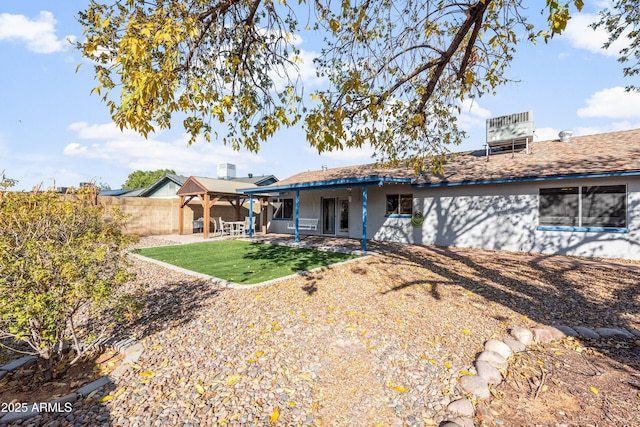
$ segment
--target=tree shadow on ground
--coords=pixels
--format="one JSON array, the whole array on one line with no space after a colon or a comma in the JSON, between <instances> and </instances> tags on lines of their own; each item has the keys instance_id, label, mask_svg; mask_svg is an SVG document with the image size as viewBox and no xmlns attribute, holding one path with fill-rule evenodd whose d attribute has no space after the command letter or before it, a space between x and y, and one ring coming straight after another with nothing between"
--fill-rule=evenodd
<instances>
[{"instance_id":1,"label":"tree shadow on ground","mask_svg":"<svg viewBox=\"0 0 640 427\"><path fill-rule=\"evenodd\" d=\"M116 327L112 336L125 338L133 335L140 339L154 334L166 329L176 327L182 324L187 323L209 307L211 299L217 297L224 292L224 288L216 286L210 281L199 279L191 280L169 280L162 284L158 284L138 297L142 306L139 317L130 322L122 323Z\"/></svg>"},{"instance_id":2,"label":"tree shadow on ground","mask_svg":"<svg viewBox=\"0 0 640 427\"><path fill-rule=\"evenodd\" d=\"M317 267L326 266L352 258L354 256L342 253L302 248L294 248L272 244L252 243L250 249L244 256L245 259L256 260L266 260L279 266L290 266L290 273L296 273L310 270Z\"/></svg>"},{"instance_id":3,"label":"tree shadow on ground","mask_svg":"<svg viewBox=\"0 0 640 427\"><path fill-rule=\"evenodd\" d=\"M521 314L536 322L547 325L585 326L591 328L605 327L631 329L640 329L640 289L637 285L640 278L640 273L624 268L613 268L611 263L607 266L581 265L577 260L563 257L541 256L537 257L503 254L492 252L490 258L474 255L473 251L461 251L438 247L412 246L390 254L394 264L404 263L407 268L423 267L435 275L434 280L429 280L432 296L438 300L439 287L443 285L457 285ZM385 293L399 291L426 283L426 281L409 279L401 282ZM611 352L606 356L628 365L631 361L626 357ZM585 345L589 345L589 341L583 340ZM640 368L636 363L634 369Z\"/></svg>"}]
</instances>

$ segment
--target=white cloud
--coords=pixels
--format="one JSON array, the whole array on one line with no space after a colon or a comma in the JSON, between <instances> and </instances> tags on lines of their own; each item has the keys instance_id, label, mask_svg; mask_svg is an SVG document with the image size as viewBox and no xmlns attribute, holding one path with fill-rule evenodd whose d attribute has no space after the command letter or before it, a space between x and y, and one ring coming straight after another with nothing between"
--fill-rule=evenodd
<instances>
[{"instance_id":1,"label":"white cloud","mask_svg":"<svg viewBox=\"0 0 640 427\"><path fill-rule=\"evenodd\" d=\"M540 141L555 140L559 138L559 134L560 130L554 128L548 127L542 128L536 128L534 131L534 141Z\"/></svg>"},{"instance_id":2,"label":"white cloud","mask_svg":"<svg viewBox=\"0 0 640 427\"><path fill-rule=\"evenodd\" d=\"M458 118L458 126L463 130L467 130L471 128L477 127L486 128L486 119L491 118L491 112L484 108L480 107L476 101L470 99L466 99L461 103L461 112Z\"/></svg>"},{"instance_id":3,"label":"white cloud","mask_svg":"<svg viewBox=\"0 0 640 427\"><path fill-rule=\"evenodd\" d=\"M360 148L347 148L343 150L339 150L323 153L320 155L320 159L325 159L332 163L344 165L365 164L372 163L376 160L373 159L374 151L372 147L368 144ZM308 152L318 152L312 148L307 148Z\"/></svg>"},{"instance_id":4,"label":"white cloud","mask_svg":"<svg viewBox=\"0 0 640 427\"><path fill-rule=\"evenodd\" d=\"M636 92L626 92L624 88L620 87L615 87L602 90L593 94L590 98L585 101L588 106L578 109L577 114L579 117L588 118L598 117L625 120L623 119L640 119L640 93Z\"/></svg>"},{"instance_id":5,"label":"white cloud","mask_svg":"<svg viewBox=\"0 0 640 427\"><path fill-rule=\"evenodd\" d=\"M64 39L59 39L55 32L56 21L52 13L47 11L41 11L39 15L36 19L32 20L23 15L17 15L5 13L0 14L0 41L5 40L21 42L26 44L28 49L37 53L51 53L61 51L68 45L66 39L76 40L74 36L68 36Z\"/></svg>"},{"instance_id":6,"label":"white cloud","mask_svg":"<svg viewBox=\"0 0 640 427\"><path fill-rule=\"evenodd\" d=\"M618 40L607 49L603 49L603 45L608 39L608 34L605 29L601 27L596 30L589 27L590 24L599 20L598 15L586 13L577 13L568 21L566 29L562 36L567 39L573 47L608 56L617 57L621 49L629 45L629 41L625 36L626 32L618 38Z\"/></svg>"},{"instance_id":7,"label":"white cloud","mask_svg":"<svg viewBox=\"0 0 640 427\"><path fill-rule=\"evenodd\" d=\"M173 141L168 142L159 140L156 135L146 139L139 135L130 131L121 132L114 123L89 125L83 121L70 125L69 129L75 131L79 140L91 140L91 143L74 142L67 144L63 152L65 156L98 161L108 164L133 170L139 170L174 169L178 174L191 175L216 176L218 163L233 163L238 165L239 175L250 172L267 162L261 157L254 154L243 152L238 152L227 146L221 144L198 141L191 146L187 144L188 139L186 135Z\"/></svg>"}]
</instances>

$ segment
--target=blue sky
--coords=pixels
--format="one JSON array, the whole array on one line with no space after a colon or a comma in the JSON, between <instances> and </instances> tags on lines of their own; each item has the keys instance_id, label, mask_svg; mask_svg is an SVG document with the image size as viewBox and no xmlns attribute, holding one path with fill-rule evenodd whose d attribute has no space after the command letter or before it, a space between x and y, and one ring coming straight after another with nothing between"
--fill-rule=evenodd
<instances>
[{"instance_id":1,"label":"blue sky","mask_svg":"<svg viewBox=\"0 0 640 427\"><path fill-rule=\"evenodd\" d=\"M319 155L309 147L300 128L290 129L278 133L274 139L263 144L260 153L236 152L218 142L199 142L187 148L187 138L178 123L172 130L151 135L146 139L130 131L120 132L112 123L105 105L90 91L94 84L91 64L85 63L76 74L76 66L84 61L66 40L81 40L82 31L74 16L87 5L83 1L5 0L0 5L0 170L19 181L17 189L30 189L36 185L76 186L81 182L92 181L108 183L112 188L119 188L133 170L174 169L178 174L215 177L218 163L236 163L238 176L272 174L281 179L302 171L371 162L371 152L365 149ZM548 44L522 44L507 75L518 82L499 88L496 96L490 96L465 104L460 123L470 136L456 151L482 148L485 142L486 118L533 110L537 140L555 139L562 129L572 130L576 135L640 128L640 94L623 92L624 86L640 82L622 78L622 67L616 60L617 50L603 51L600 47L606 37L588 28L602 2L587 2L583 13L571 20L565 34ZM312 35L303 34L299 46L307 60L303 71L310 88L319 83L310 66L313 55L321 48L314 44ZM534 22L541 19L538 9L531 9Z\"/></svg>"}]
</instances>

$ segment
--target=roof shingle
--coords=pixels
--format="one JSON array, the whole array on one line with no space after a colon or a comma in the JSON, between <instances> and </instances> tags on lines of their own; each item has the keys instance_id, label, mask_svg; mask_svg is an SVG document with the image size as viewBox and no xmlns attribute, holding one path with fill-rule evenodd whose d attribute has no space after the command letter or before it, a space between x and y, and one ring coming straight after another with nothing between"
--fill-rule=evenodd
<instances>
[{"instance_id":1,"label":"roof shingle","mask_svg":"<svg viewBox=\"0 0 640 427\"><path fill-rule=\"evenodd\" d=\"M556 177L583 175L640 172L640 129L574 137L568 143L556 140L533 142L529 146L529 155L525 151L490 154L488 161L484 150L469 151L452 154L446 164L442 173L435 174L428 171L418 176L410 168L385 168L370 164L303 172L280 181L270 186L285 187L294 185L376 177L385 178L412 178L414 184L423 186Z\"/></svg>"}]
</instances>

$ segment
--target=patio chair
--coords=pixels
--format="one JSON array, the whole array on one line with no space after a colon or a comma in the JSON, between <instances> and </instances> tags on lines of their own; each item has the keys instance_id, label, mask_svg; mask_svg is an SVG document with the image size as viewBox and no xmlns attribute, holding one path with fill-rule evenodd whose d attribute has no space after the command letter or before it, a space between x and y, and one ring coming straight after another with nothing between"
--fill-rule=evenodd
<instances>
[{"instance_id":1,"label":"patio chair","mask_svg":"<svg viewBox=\"0 0 640 427\"><path fill-rule=\"evenodd\" d=\"M195 233L197 229L198 231L196 232L203 232L204 222L204 218L197 218L199 219L193 220L193 230Z\"/></svg>"},{"instance_id":2,"label":"patio chair","mask_svg":"<svg viewBox=\"0 0 640 427\"><path fill-rule=\"evenodd\" d=\"M222 217L219 217L220 227L220 231L221 235L227 234L231 235L231 228L232 230L231 224L228 224L223 221Z\"/></svg>"},{"instance_id":3,"label":"patio chair","mask_svg":"<svg viewBox=\"0 0 640 427\"><path fill-rule=\"evenodd\" d=\"M252 228L252 225L249 217L247 216L245 216L244 233L242 234L248 234L249 230L253 229Z\"/></svg>"},{"instance_id":4,"label":"patio chair","mask_svg":"<svg viewBox=\"0 0 640 427\"><path fill-rule=\"evenodd\" d=\"M210 230L212 235L214 235L214 236L218 234L222 235L222 230L219 226L218 223L214 217L209 224L212 224L212 228Z\"/></svg>"}]
</instances>

